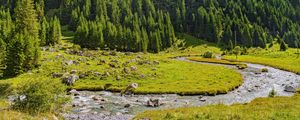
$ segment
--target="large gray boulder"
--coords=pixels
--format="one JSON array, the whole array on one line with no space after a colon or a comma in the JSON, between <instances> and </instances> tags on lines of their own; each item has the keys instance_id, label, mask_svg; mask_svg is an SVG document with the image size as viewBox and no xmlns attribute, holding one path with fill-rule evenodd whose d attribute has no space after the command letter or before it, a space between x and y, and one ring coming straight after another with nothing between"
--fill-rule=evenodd
<instances>
[{"instance_id":1,"label":"large gray boulder","mask_svg":"<svg viewBox=\"0 0 300 120\"><path fill-rule=\"evenodd\" d=\"M79 81L79 76L78 76L74 74L67 76L62 79L62 82L67 85L69 86L74 85L74 84L78 79Z\"/></svg>"},{"instance_id":2,"label":"large gray boulder","mask_svg":"<svg viewBox=\"0 0 300 120\"><path fill-rule=\"evenodd\" d=\"M289 92L296 92L296 88L292 86L287 85L287 87L286 85L284 91Z\"/></svg>"}]
</instances>

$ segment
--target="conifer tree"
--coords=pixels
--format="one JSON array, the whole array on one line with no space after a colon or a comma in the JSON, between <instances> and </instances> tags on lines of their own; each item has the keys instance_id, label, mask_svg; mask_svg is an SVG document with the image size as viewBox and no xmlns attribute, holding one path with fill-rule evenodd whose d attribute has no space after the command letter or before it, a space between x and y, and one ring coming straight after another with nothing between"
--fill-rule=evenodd
<instances>
[{"instance_id":1,"label":"conifer tree","mask_svg":"<svg viewBox=\"0 0 300 120\"><path fill-rule=\"evenodd\" d=\"M16 34L14 38L13 37L7 46L7 55L5 61L6 68L4 72L4 76L8 77L9 76L14 76L20 74L24 71L24 64L26 57L24 52L23 52L25 48L24 39L25 39L23 35L21 34Z\"/></svg>"},{"instance_id":2,"label":"conifer tree","mask_svg":"<svg viewBox=\"0 0 300 120\"><path fill-rule=\"evenodd\" d=\"M50 45L54 45L60 43L61 37L61 27L59 19L55 16L55 17L51 19L49 27L48 36L47 41L48 39L47 44Z\"/></svg>"}]
</instances>

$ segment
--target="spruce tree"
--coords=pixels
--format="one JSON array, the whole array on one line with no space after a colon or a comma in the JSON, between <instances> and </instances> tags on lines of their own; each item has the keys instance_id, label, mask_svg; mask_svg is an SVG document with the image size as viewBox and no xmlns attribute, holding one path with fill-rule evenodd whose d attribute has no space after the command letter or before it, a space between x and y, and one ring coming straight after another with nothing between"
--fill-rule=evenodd
<instances>
[{"instance_id":1,"label":"spruce tree","mask_svg":"<svg viewBox=\"0 0 300 120\"><path fill-rule=\"evenodd\" d=\"M47 40L48 40L47 44L50 45L54 45L60 43L61 37L61 27L59 19L55 16L55 17L51 19L50 23L48 36Z\"/></svg>"},{"instance_id":2,"label":"spruce tree","mask_svg":"<svg viewBox=\"0 0 300 120\"><path fill-rule=\"evenodd\" d=\"M18 0L16 3L16 7L14 8L14 12L16 28L14 35L15 35L14 39L10 42L8 44L7 51L6 64L6 68L4 72L6 76L13 76L21 73L24 71L30 70L38 64L39 54L40 56L39 49L39 28L36 11L35 12L33 1L31 0Z\"/></svg>"},{"instance_id":3,"label":"spruce tree","mask_svg":"<svg viewBox=\"0 0 300 120\"><path fill-rule=\"evenodd\" d=\"M49 25L45 17L43 17L40 24L39 37L40 35L40 45L43 46L47 45L47 43L48 35L47 37L48 33L47 33L49 30Z\"/></svg>"},{"instance_id":4,"label":"spruce tree","mask_svg":"<svg viewBox=\"0 0 300 120\"><path fill-rule=\"evenodd\" d=\"M24 71L24 64L26 57L24 52L23 52L25 49L24 38L23 34L18 34L13 38L12 38L7 47L7 55L5 61L6 68L4 72L4 76L8 77L13 76L20 74Z\"/></svg>"}]
</instances>

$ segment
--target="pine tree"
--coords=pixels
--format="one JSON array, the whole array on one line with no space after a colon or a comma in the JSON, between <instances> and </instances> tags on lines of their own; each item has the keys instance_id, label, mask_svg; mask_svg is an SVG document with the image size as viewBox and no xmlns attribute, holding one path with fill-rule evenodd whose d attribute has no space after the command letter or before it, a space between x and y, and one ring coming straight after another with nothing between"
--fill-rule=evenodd
<instances>
[{"instance_id":1,"label":"pine tree","mask_svg":"<svg viewBox=\"0 0 300 120\"><path fill-rule=\"evenodd\" d=\"M5 65L4 61L6 56L6 44L2 38L0 38L0 73L2 73L3 68L4 70Z\"/></svg>"},{"instance_id":2,"label":"pine tree","mask_svg":"<svg viewBox=\"0 0 300 120\"><path fill-rule=\"evenodd\" d=\"M17 35L11 43L9 43L9 47L8 47L7 51L6 66L5 75L16 75L31 69L37 65L38 65L38 60L40 55L39 51L39 28L36 11L35 12L33 1L31 0L18 0L16 3L16 7L14 8L16 27L17 29L15 31ZM13 45L17 46L15 50L13 50Z\"/></svg>"},{"instance_id":3,"label":"pine tree","mask_svg":"<svg viewBox=\"0 0 300 120\"><path fill-rule=\"evenodd\" d=\"M49 27L48 23L45 17L43 17L40 24L39 37L40 35L40 45L43 46L47 45L47 40L48 38L47 34Z\"/></svg>"},{"instance_id":4,"label":"pine tree","mask_svg":"<svg viewBox=\"0 0 300 120\"><path fill-rule=\"evenodd\" d=\"M7 55L5 61L6 68L4 72L4 76L8 77L13 76L20 74L24 71L24 64L26 57L23 51L24 51L25 47L24 40L25 39L23 35L21 34L17 34L10 42L7 47Z\"/></svg>"},{"instance_id":5,"label":"pine tree","mask_svg":"<svg viewBox=\"0 0 300 120\"><path fill-rule=\"evenodd\" d=\"M38 38L39 31L38 33L39 26L38 23L36 10L34 8L34 4L33 0L17 0L15 10L14 8L16 26L17 30L17 32L22 33L27 32L32 36L35 38Z\"/></svg>"},{"instance_id":6,"label":"pine tree","mask_svg":"<svg viewBox=\"0 0 300 120\"><path fill-rule=\"evenodd\" d=\"M56 16L52 19L51 19L49 27L48 35L47 39L48 41L47 40L47 45L54 45L60 43L61 37L61 27L59 19Z\"/></svg>"}]
</instances>

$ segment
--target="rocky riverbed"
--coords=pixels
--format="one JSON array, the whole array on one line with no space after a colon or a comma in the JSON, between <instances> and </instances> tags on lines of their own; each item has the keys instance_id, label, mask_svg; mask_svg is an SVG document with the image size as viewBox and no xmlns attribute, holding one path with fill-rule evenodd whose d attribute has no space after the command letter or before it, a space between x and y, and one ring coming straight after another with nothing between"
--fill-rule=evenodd
<instances>
[{"instance_id":1,"label":"rocky riverbed","mask_svg":"<svg viewBox=\"0 0 300 120\"><path fill-rule=\"evenodd\" d=\"M173 94L157 95L142 95L122 96L118 93L113 93L105 91L96 92L84 91L79 92L75 91L75 95L72 95L73 100L69 105L72 109L70 113L64 113L63 115L66 119L71 120L127 120L132 118L138 113L148 110L165 109L183 107L202 106L206 105L219 104L224 104L228 105L236 103L246 103L251 101L256 98L263 97L268 97L270 91L274 90L278 96L291 96L295 93L292 92L300 85L300 75L266 66L254 64L247 64L248 68L243 70L239 70L232 66L223 65L237 70L242 74L244 78L244 83L237 89L226 94L213 96L181 96ZM182 57L176 59L179 60L189 62L193 62ZM269 72L262 72L262 69L267 69ZM150 107L155 105L159 107Z\"/></svg>"}]
</instances>

